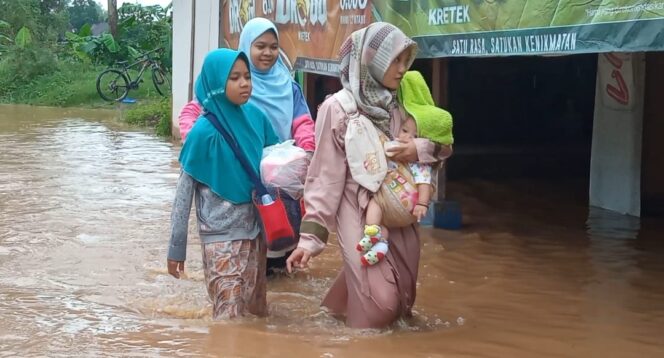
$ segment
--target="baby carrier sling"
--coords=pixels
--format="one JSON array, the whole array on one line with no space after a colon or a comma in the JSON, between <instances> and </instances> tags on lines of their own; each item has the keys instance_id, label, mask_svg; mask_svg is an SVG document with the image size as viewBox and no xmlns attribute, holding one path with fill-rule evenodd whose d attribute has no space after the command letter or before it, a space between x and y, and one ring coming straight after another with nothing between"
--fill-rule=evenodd
<instances>
[{"instance_id":1,"label":"baby carrier sling","mask_svg":"<svg viewBox=\"0 0 664 358\"><path fill-rule=\"evenodd\" d=\"M350 91L343 89L334 95L348 117L347 129L344 138L346 157L351 174L354 180L374 194L374 198L383 211L383 225L395 228L410 226L417 221L412 214L415 205L418 201L417 187L414 182L413 176L406 164L395 162L388 163L383 145L388 138L377 130L371 121L357 110L356 103Z\"/></svg>"}]
</instances>

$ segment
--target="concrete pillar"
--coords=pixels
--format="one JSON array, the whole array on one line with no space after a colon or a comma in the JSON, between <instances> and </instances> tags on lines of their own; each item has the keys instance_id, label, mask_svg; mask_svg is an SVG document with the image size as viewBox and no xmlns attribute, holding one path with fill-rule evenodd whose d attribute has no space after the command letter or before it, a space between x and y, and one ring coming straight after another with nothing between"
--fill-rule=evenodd
<instances>
[{"instance_id":1,"label":"concrete pillar","mask_svg":"<svg viewBox=\"0 0 664 358\"><path fill-rule=\"evenodd\" d=\"M195 4L198 0L173 0L173 29L172 54L173 58L172 81L172 135L174 139L180 139L178 116L181 109L192 97L193 40L195 35L193 26L194 10Z\"/></svg>"},{"instance_id":2,"label":"concrete pillar","mask_svg":"<svg viewBox=\"0 0 664 358\"><path fill-rule=\"evenodd\" d=\"M598 55L598 67L590 169L590 205L628 215L640 216L641 206L641 162L645 69L645 57L643 53L608 53Z\"/></svg>"},{"instance_id":3,"label":"concrete pillar","mask_svg":"<svg viewBox=\"0 0 664 358\"><path fill-rule=\"evenodd\" d=\"M208 52L219 47L220 25L220 8L219 8L221 1L217 0L195 0L195 16L194 29L195 32L194 43L193 76L194 82L201 70L203 61Z\"/></svg>"},{"instance_id":4,"label":"concrete pillar","mask_svg":"<svg viewBox=\"0 0 664 358\"><path fill-rule=\"evenodd\" d=\"M432 96L437 106L447 109L448 105L448 62L446 58L437 58L432 60Z\"/></svg>"},{"instance_id":5,"label":"concrete pillar","mask_svg":"<svg viewBox=\"0 0 664 358\"><path fill-rule=\"evenodd\" d=\"M220 31L220 0L173 0L173 7L173 122L173 138L179 138L179 130L178 115L183 106L193 98L193 85L200 71L206 54L210 51L219 47Z\"/></svg>"},{"instance_id":6,"label":"concrete pillar","mask_svg":"<svg viewBox=\"0 0 664 358\"><path fill-rule=\"evenodd\" d=\"M431 90L433 99L437 106L448 110L448 63L447 59L437 58L431 60L432 72ZM442 203L445 199L446 193L446 166L442 166L444 167L438 171L437 186L437 190L433 199ZM454 117L454 113L452 113L453 119Z\"/></svg>"}]
</instances>

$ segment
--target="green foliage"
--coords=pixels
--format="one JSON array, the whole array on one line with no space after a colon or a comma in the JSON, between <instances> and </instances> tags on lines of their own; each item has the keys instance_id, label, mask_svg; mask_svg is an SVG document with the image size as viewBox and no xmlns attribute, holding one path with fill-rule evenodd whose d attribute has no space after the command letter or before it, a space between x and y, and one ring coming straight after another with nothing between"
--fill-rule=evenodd
<instances>
[{"instance_id":1,"label":"green foliage","mask_svg":"<svg viewBox=\"0 0 664 358\"><path fill-rule=\"evenodd\" d=\"M119 24L117 39L108 34L93 36L90 25L102 19L103 13L98 3L93 0L0 0L0 54L11 50L16 35L21 31L21 42L15 44L25 47L27 40L38 43L43 47L49 47L56 51L64 51L61 57L108 65L121 60L131 61L140 53L160 47L167 49L160 60L166 68L171 68L171 33L172 29L171 6L164 8L158 5L152 6L143 6L136 4L124 4L118 11ZM71 48L66 48L56 45L57 40L66 39ZM69 29L79 29L78 33L72 33Z\"/></svg>"},{"instance_id":2,"label":"green foliage","mask_svg":"<svg viewBox=\"0 0 664 358\"><path fill-rule=\"evenodd\" d=\"M169 69L171 46L171 7L126 5L118 9L119 25L116 39L107 32L94 37L91 25L103 19L104 15L98 3L93 0L0 0L0 103L23 103L37 105L68 106L123 106L140 113L145 125L156 125L159 134L170 135L170 100L160 96L152 85L149 70L138 90L130 91L130 96L139 100L135 105L109 104L98 97L95 86L97 77L107 65L120 60L133 60L142 53L161 47L167 50L161 59ZM70 30L78 28L78 33Z\"/></svg>"},{"instance_id":3,"label":"green foliage","mask_svg":"<svg viewBox=\"0 0 664 358\"><path fill-rule=\"evenodd\" d=\"M40 13L38 1L32 0L0 0L0 9L2 9L2 13L0 13L0 19L10 26L4 31L7 36L14 38L20 28L25 27L36 30L42 27L39 23L40 19Z\"/></svg>"},{"instance_id":4,"label":"green foliage","mask_svg":"<svg viewBox=\"0 0 664 358\"><path fill-rule=\"evenodd\" d=\"M61 62L56 70L34 77L18 86L5 84L3 76L0 72L0 103L22 103L36 105L59 106L79 106L109 108L119 104L110 104L99 97L95 89L97 75L105 68L66 62ZM143 83L138 90L132 90L130 96L139 100L134 106L142 106L144 102L149 103L163 99L149 83Z\"/></svg>"},{"instance_id":5,"label":"green foliage","mask_svg":"<svg viewBox=\"0 0 664 358\"><path fill-rule=\"evenodd\" d=\"M66 8L62 8L55 13L47 13L41 16L46 22L46 26L41 29L41 36L40 40L45 43L52 44L63 38L64 34L69 28L69 18L67 13Z\"/></svg>"},{"instance_id":6,"label":"green foliage","mask_svg":"<svg viewBox=\"0 0 664 358\"><path fill-rule=\"evenodd\" d=\"M172 30L171 17L171 7L163 8L159 5L151 6L144 6L126 3L118 10L119 22L117 39L108 33L95 36L91 34L89 26L85 25L76 33L71 32L64 34L72 50L81 59L87 59L93 63L110 65L118 61L133 61L142 53L161 47L166 49L159 60L167 68L171 68L171 34Z\"/></svg>"},{"instance_id":7,"label":"green foliage","mask_svg":"<svg viewBox=\"0 0 664 358\"><path fill-rule=\"evenodd\" d=\"M90 61L95 64L104 64L109 65L123 57L120 53L120 47L111 34L106 33L96 36L89 35L90 30L88 25L84 25L78 34L71 32L66 33L65 37L74 53L83 61Z\"/></svg>"},{"instance_id":8,"label":"green foliage","mask_svg":"<svg viewBox=\"0 0 664 358\"><path fill-rule=\"evenodd\" d=\"M9 33L9 32L11 29L11 24L8 23L8 22L1 20L0 21L0 36L3 36L8 39L10 38L4 33Z\"/></svg>"},{"instance_id":9,"label":"green foliage","mask_svg":"<svg viewBox=\"0 0 664 358\"><path fill-rule=\"evenodd\" d=\"M92 25L89 23L85 23L85 24L81 26L79 31L78 36L91 36L92 34Z\"/></svg>"},{"instance_id":10,"label":"green foliage","mask_svg":"<svg viewBox=\"0 0 664 358\"><path fill-rule=\"evenodd\" d=\"M149 102L144 104L137 104L132 108L127 111L125 119L128 123L141 126L154 126L156 134L162 136L171 136L171 129L172 103L170 98L164 98L158 101Z\"/></svg>"},{"instance_id":11,"label":"green foliage","mask_svg":"<svg viewBox=\"0 0 664 358\"><path fill-rule=\"evenodd\" d=\"M69 18L66 9L67 0L0 0L0 19L11 25L10 34L15 35L21 28L25 27L30 29L35 40L41 43L53 43L58 39L62 37L69 25Z\"/></svg>"},{"instance_id":12,"label":"green foliage","mask_svg":"<svg viewBox=\"0 0 664 358\"><path fill-rule=\"evenodd\" d=\"M0 102L17 103L23 103L37 105L62 106L71 106L83 104L103 103L95 93L95 87L96 69L91 67L83 68L76 64L63 63L58 66L56 70L31 77L30 79L21 82L20 86L2 83L4 77L0 74ZM2 66L0 66L0 73L2 70Z\"/></svg>"},{"instance_id":13,"label":"green foliage","mask_svg":"<svg viewBox=\"0 0 664 358\"><path fill-rule=\"evenodd\" d=\"M2 52L6 51L10 48L13 43L13 39L10 36L11 25L7 22L0 20L0 56L2 56Z\"/></svg>"},{"instance_id":14,"label":"green foliage","mask_svg":"<svg viewBox=\"0 0 664 358\"><path fill-rule=\"evenodd\" d=\"M129 45L139 50L148 51L158 47L169 47L171 39L172 19L171 5L164 8L158 5L150 6L144 6L126 3L118 9L119 25L119 33L122 39Z\"/></svg>"},{"instance_id":15,"label":"green foliage","mask_svg":"<svg viewBox=\"0 0 664 358\"><path fill-rule=\"evenodd\" d=\"M68 16L69 14L70 29L80 29L85 25L93 25L103 20L103 10L99 4L93 0L72 0L71 5L67 8ZM81 36L87 36L92 34L90 33Z\"/></svg>"},{"instance_id":16,"label":"green foliage","mask_svg":"<svg viewBox=\"0 0 664 358\"><path fill-rule=\"evenodd\" d=\"M163 116L162 116L159 122L156 126L155 129L155 133L160 136L165 137L171 137L172 135L172 122L171 118L172 114L170 112L168 116L169 117Z\"/></svg>"},{"instance_id":17,"label":"green foliage","mask_svg":"<svg viewBox=\"0 0 664 358\"><path fill-rule=\"evenodd\" d=\"M31 46L27 45L23 47L16 46L0 59L0 96L8 92L16 89L29 82L33 79L37 77L57 70L57 64L55 56L47 49L36 46Z\"/></svg>"},{"instance_id":18,"label":"green foliage","mask_svg":"<svg viewBox=\"0 0 664 358\"><path fill-rule=\"evenodd\" d=\"M31 33L29 29L25 27L22 27L18 32L14 41L17 47L23 49L27 48L28 46L32 44L32 37Z\"/></svg>"}]
</instances>

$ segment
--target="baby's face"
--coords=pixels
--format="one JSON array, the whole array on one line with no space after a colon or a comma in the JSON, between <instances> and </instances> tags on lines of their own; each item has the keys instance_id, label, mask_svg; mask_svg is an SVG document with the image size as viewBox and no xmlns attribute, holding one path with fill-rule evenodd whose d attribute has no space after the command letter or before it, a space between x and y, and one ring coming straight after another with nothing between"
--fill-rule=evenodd
<instances>
[{"instance_id":1,"label":"baby's face","mask_svg":"<svg viewBox=\"0 0 664 358\"><path fill-rule=\"evenodd\" d=\"M402 140L408 140L413 139L417 137L417 129L416 124L413 118L412 117L408 117L406 121L403 124L399 132L398 138Z\"/></svg>"}]
</instances>

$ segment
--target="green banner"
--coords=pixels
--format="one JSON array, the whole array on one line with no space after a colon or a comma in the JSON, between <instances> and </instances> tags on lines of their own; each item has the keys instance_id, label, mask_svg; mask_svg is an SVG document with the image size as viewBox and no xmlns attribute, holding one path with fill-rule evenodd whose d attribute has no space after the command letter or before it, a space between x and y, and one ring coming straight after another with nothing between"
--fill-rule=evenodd
<instances>
[{"instance_id":1,"label":"green banner","mask_svg":"<svg viewBox=\"0 0 664 358\"><path fill-rule=\"evenodd\" d=\"M396 25L420 44L420 57L528 55L603 52L664 51L664 0L412 0L390 0L382 1L374 0L372 9L373 21L386 21Z\"/></svg>"}]
</instances>

